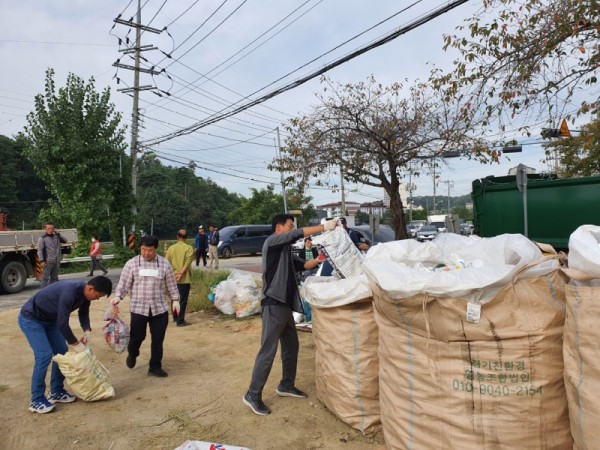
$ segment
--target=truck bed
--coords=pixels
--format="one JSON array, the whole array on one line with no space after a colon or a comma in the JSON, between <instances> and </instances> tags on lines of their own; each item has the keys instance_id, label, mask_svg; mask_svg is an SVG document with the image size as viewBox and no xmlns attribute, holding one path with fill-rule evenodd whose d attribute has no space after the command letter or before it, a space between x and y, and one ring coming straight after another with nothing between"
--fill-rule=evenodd
<instances>
[{"instance_id":1,"label":"truck bed","mask_svg":"<svg viewBox=\"0 0 600 450\"><path fill-rule=\"evenodd\" d=\"M18 251L25 251L35 249L37 249L37 244L39 237L43 235L43 230L26 230L22 231L0 231L0 253L4 253ZM63 230L60 230L61 236L67 239L67 243L61 245L64 247L72 247L77 241L77 229L67 229Z\"/></svg>"}]
</instances>

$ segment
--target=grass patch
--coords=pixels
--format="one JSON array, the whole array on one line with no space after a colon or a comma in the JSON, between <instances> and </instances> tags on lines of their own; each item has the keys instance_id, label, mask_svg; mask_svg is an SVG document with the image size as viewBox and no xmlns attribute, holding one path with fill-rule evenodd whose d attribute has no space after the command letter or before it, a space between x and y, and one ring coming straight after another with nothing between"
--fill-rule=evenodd
<instances>
[{"instance_id":1,"label":"grass patch","mask_svg":"<svg viewBox=\"0 0 600 450\"><path fill-rule=\"evenodd\" d=\"M191 292L188 301L188 311L193 312L204 310L216 310L212 302L208 299L208 295L212 292L211 288L229 277L229 271L223 270L216 271L202 270L192 270Z\"/></svg>"}]
</instances>

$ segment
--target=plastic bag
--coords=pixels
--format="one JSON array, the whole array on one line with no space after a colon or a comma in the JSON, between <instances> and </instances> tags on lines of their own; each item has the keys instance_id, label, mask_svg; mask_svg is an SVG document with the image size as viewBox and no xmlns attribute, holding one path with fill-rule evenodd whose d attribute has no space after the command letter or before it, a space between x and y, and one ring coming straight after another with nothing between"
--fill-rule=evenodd
<instances>
[{"instance_id":1,"label":"plastic bag","mask_svg":"<svg viewBox=\"0 0 600 450\"><path fill-rule=\"evenodd\" d=\"M51 359L57 363L63 375L72 392L78 397L85 401L97 401L113 397L115 394L114 389L108 380L109 371L103 366L93 353L89 346L86 350L80 353L69 351L63 355L57 354Z\"/></svg>"},{"instance_id":2,"label":"plastic bag","mask_svg":"<svg viewBox=\"0 0 600 450\"><path fill-rule=\"evenodd\" d=\"M220 282L217 286L215 294L215 299L214 304L216 308L224 314L231 315L235 314L235 282L228 279Z\"/></svg>"},{"instance_id":3,"label":"plastic bag","mask_svg":"<svg viewBox=\"0 0 600 450\"><path fill-rule=\"evenodd\" d=\"M250 273L232 269L228 279L219 283L216 289L214 306L225 314L231 315L235 314L237 318L246 317L260 312L261 292L258 286L260 280Z\"/></svg>"},{"instance_id":4,"label":"plastic bag","mask_svg":"<svg viewBox=\"0 0 600 450\"><path fill-rule=\"evenodd\" d=\"M341 278L344 278L361 275L362 271L361 266L363 257L360 251L355 245L346 231L343 227L336 227L333 231L327 232L313 238L313 245L321 245L328 262L330 263Z\"/></svg>"},{"instance_id":5,"label":"plastic bag","mask_svg":"<svg viewBox=\"0 0 600 450\"><path fill-rule=\"evenodd\" d=\"M126 350L130 339L130 331L128 325L123 320L119 318L119 310L117 306L110 305L104 316L104 320L108 322L102 329L106 341L115 352L119 354Z\"/></svg>"}]
</instances>

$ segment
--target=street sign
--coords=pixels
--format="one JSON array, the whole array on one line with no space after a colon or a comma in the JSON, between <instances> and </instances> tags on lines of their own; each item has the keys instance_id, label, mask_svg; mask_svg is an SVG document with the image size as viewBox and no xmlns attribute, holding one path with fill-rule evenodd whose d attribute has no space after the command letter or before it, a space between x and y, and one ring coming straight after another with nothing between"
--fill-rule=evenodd
<instances>
[{"instance_id":1,"label":"street sign","mask_svg":"<svg viewBox=\"0 0 600 450\"><path fill-rule=\"evenodd\" d=\"M567 123L566 119L563 119L559 131L560 136L563 137L571 137L571 134L569 129Z\"/></svg>"}]
</instances>

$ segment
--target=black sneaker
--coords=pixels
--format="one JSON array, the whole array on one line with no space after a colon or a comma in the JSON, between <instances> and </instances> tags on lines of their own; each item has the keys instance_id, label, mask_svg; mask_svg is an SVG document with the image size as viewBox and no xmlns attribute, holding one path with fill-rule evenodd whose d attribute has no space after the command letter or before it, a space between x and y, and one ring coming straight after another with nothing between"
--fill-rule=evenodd
<instances>
[{"instance_id":1,"label":"black sneaker","mask_svg":"<svg viewBox=\"0 0 600 450\"><path fill-rule=\"evenodd\" d=\"M148 375L154 376L156 377L163 378L168 377L168 373L161 369L162 368L158 368L156 369L149 369L148 371Z\"/></svg>"},{"instance_id":2,"label":"black sneaker","mask_svg":"<svg viewBox=\"0 0 600 450\"><path fill-rule=\"evenodd\" d=\"M285 389L281 387L276 388L276 393L280 396L285 397L306 398L308 397L307 394L300 390L295 387L289 388L290 389Z\"/></svg>"},{"instance_id":3,"label":"black sneaker","mask_svg":"<svg viewBox=\"0 0 600 450\"><path fill-rule=\"evenodd\" d=\"M129 353L126 359L126 364L128 368L132 369L135 367L136 363L136 357Z\"/></svg>"},{"instance_id":4,"label":"black sneaker","mask_svg":"<svg viewBox=\"0 0 600 450\"><path fill-rule=\"evenodd\" d=\"M191 325L191 324L185 321L181 322L178 322L177 325L178 327L182 327Z\"/></svg>"},{"instance_id":5,"label":"black sneaker","mask_svg":"<svg viewBox=\"0 0 600 450\"><path fill-rule=\"evenodd\" d=\"M243 398L243 403L249 407L255 414L264 416L270 414L271 410L265 405L261 399L255 399L247 392Z\"/></svg>"}]
</instances>

